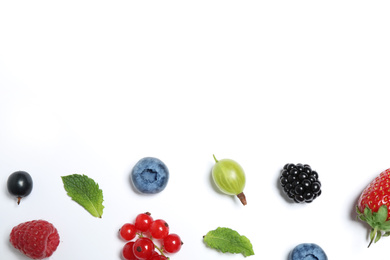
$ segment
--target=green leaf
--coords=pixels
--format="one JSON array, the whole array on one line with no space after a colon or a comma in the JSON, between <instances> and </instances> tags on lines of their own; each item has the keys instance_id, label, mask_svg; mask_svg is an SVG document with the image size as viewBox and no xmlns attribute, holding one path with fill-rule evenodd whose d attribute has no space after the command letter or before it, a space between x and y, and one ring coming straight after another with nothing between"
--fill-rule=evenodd
<instances>
[{"instance_id":1,"label":"green leaf","mask_svg":"<svg viewBox=\"0 0 390 260\"><path fill-rule=\"evenodd\" d=\"M373 229L370 231L370 241L373 241L375 237L377 230Z\"/></svg>"},{"instance_id":2,"label":"green leaf","mask_svg":"<svg viewBox=\"0 0 390 260\"><path fill-rule=\"evenodd\" d=\"M378 210L376 216L377 214L376 219L379 223L383 223L387 220L388 214L387 206L386 205L382 205Z\"/></svg>"},{"instance_id":3,"label":"green leaf","mask_svg":"<svg viewBox=\"0 0 390 260\"><path fill-rule=\"evenodd\" d=\"M226 227L219 227L215 230L209 231L203 238L205 244L211 248L215 249L224 253L228 252L231 253L241 253L246 257L254 254L253 248L250 240L246 237L239 234L238 232Z\"/></svg>"},{"instance_id":4,"label":"green leaf","mask_svg":"<svg viewBox=\"0 0 390 260\"><path fill-rule=\"evenodd\" d=\"M385 222L379 225L379 229L382 231L390 231L390 221L385 221Z\"/></svg>"},{"instance_id":5,"label":"green leaf","mask_svg":"<svg viewBox=\"0 0 390 260\"><path fill-rule=\"evenodd\" d=\"M380 240L380 239L382 235L381 231L378 230L377 233L374 243L375 243Z\"/></svg>"},{"instance_id":6,"label":"green leaf","mask_svg":"<svg viewBox=\"0 0 390 260\"><path fill-rule=\"evenodd\" d=\"M356 211L358 215L361 215L362 213L359 209L358 205L357 207L356 205Z\"/></svg>"},{"instance_id":7,"label":"green leaf","mask_svg":"<svg viewBox=\"0 0 390 260\"><path fill-rule=\"evenodd\" d=\"M63 176L61 177L66 191L69 196L76 202L86 209L89 213L95 217L102 218L103 210L104 206L102 205L103 201L103 193L102 191L94 180L85 175L73 174L74 175Z\"/></svg>"},{"instance_id":8,"label":"green leaf","mask_svg":"<svg viewBox=\"0 0 390 260\"><path fill-rule=\"evenodd\" d=\"M368 218L372 218L373 214L371 209L367 206L366 206L364 210L364 215Z\"/></svg>"},{"instance_id":9,"label":"green leaf","mask_svg":"<svg viewBox=\"0 0 390 260\"><path fill-rule=\"evenodd\" d=\"M357 217L359 219L362 221L366 222L372 229L370 233L370 242L368 246L369 247L373 242L375 243L381 239L381 238L386 236L390 236L390 220L386 220L388 219L388 210L387 205L381 205L376 212L374 212L366 205L362 214L358 207L356 207Z\"/></svg>"},{"instance_id":10,"label":"green leaf","mask_svg":"<svg viewBox=\"0 0 390 260\"><path fill-rule=\"evenodd\" d=\"M365 216L361 215L359 215L358 218L362 221L366 222L367 220L367 218Z\"/></svg>"}]
</instances>

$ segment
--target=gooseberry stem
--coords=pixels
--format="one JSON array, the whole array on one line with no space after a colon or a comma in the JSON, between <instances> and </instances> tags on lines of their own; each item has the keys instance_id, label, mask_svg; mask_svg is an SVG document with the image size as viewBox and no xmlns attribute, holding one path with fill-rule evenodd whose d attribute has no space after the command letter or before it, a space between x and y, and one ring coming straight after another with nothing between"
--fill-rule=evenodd
<instances>
[{"instance_id":1,"label":"gooseberry stem","mask_svg":"<svg viewBox=\"0 0 390 260\"><path fill-rule=\"evenodd\" d=\"M242 192L238 194L237 195L237 196L240 200L243 205L246 205L247 203L246 198L243 192Z\"/></svg>"},{"instance_id":2,"label":"gooseberry stem","mask_svg":"<svg viewBox=\"0 0 390 260\"><path fill-rule=\"evenodd\" d=\"M218 161L215 156L213 153L213 155L214 159L217 164Z\"/></svg>"}]
</instances>

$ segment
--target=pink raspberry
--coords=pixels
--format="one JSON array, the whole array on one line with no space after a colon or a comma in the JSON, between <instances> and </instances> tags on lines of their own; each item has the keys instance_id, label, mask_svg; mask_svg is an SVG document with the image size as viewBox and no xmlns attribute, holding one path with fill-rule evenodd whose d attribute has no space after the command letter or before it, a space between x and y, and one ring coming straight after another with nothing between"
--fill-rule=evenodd
<instances>
[{"instance_id":1,"label":"pink raspberry","mask_svg":"<svg viewBox=\"0 0 390 260\"><path fill-rule=\"evenodd\" d=\"M59 235L56 228L50 223L44 220L33 220L18 225L13 228L10 234L10 241L13 246L27 256L33 259L41 259L45 258L50 257L57 248L59 244Z\"/></svg>"}]
</instances>

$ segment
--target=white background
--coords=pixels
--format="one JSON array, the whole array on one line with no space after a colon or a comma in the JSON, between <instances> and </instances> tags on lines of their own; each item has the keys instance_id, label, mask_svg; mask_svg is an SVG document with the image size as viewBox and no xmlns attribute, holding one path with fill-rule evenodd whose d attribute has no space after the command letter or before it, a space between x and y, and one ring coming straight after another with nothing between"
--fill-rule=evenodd
<instances>
[{"instance_id":1,"label":"white background","mask_svg":"<svg viewBox=\"0 0 390 260\"><path fill-rule=\"evenodd\" d=\"M0 248L2 260L26 259L9 245L8 239L12 227L22 222L35 219L45 219L56 225L61 237L61 243L51 259L59 260L80 259L119 259L123 242L118 237L118 230L122 224L133 221L138 213L150 211L153 217L165 219L184 242L182 250L170 259L244 259L242 255L222 254L205 246L201 237L219 226L230 227L251 240L256 255L249 258L284 260L295 245L304 242L318 243L332 259L371 259L388 256L389 237L368 248L368 226L356 220L355 207L359 195L366 185L382 171L390 167L389 87L390 77L390 3L386 1L201 1L1 1L0 6ZM309 164L319 173L323 192L312 204L295 204L286 200L278 186L279 170L288 162ZM171 173L168 185L162 193L151 196L137 195L128 180L133 165L144 156L156 156L166 163ZM103 190L105 207L102 219L94 218L66 195L60 176L74 173L85 174L97 181ZM247 176L246 194L249 205L243 207L236 198L221 194L213 186L210 177L214 153L218 159L231 158L242 164ZM19 206L6 190L7 177L16 170L25 170L33 176L34 190Z\"/></svg>"}]
</instances>

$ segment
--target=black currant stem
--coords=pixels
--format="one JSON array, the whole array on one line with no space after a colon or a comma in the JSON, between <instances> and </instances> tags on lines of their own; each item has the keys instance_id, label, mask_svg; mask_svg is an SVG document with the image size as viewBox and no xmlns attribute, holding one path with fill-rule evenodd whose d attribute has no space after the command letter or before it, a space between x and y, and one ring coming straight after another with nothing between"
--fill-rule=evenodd
<instances>
[{"instance_id":1,"label":"black currant stem","mask_svg":"<svg viewBox=\"0 0 390 260\"><path fill-rule=\"evenodd\" d=\"M213 155L214 159L217 164L218 161L215 156L213 153Z\"/></svg>"}]
</instances>

